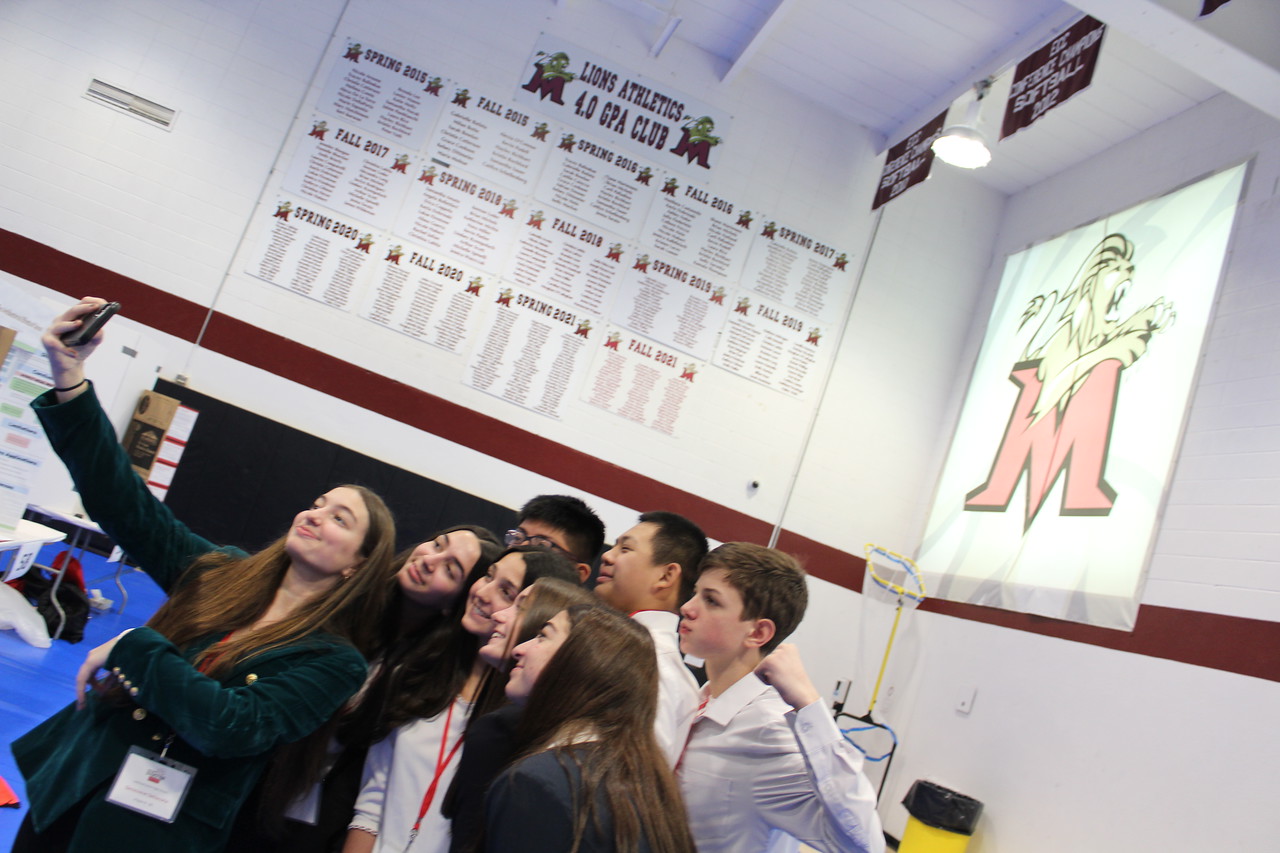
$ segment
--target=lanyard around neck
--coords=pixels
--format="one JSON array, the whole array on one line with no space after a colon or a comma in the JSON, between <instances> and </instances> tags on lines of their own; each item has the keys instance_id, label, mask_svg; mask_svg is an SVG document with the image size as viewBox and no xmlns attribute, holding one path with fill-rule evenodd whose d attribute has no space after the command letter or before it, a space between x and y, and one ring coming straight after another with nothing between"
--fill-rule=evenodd
<instances>
[{"instance_id":1,"label":"lanyard around neck","mask_svg":"<svg viewBox=\"0 0 1280 853\"><path fill-rule=\"evenodd\" d=\"M462 744L465 732L460 735L446 754L447 743L451 722L456 701L451 701L448 710L442 734L437 763L433 778L425 793L415 822L411 830L406 850L411 847L417 836L424 817L431 807L440 781Z\"/></svg>"},{"instance_id":2,"label":"lanyard around neck","mask_svg":"<svg viewBox=\"0 0 1280 853\"><path fill-rule=\"evenodd\" d=\"M205 657L195 669L203 674L207 674L208 670L211 669L225 652L223 651L215 651ZM231 637L235 629L229 631L214 645L219 646L224 645Z\"/></svg>"}]
</instances>

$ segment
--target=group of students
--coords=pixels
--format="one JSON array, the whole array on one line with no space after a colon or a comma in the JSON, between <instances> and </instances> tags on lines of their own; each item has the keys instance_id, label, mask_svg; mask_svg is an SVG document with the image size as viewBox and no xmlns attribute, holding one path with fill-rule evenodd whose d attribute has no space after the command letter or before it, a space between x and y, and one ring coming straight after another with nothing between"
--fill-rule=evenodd
<instances>
[{"instance_id":1,"label":"group of students","mask_svg":"<svg viewBox=\"0 0 1280 853\"><path fill-rule=\"evenodd\" d=\"M582 500L542 495L527 503L503 542L481 526L457 525L397 555L392 515L376 494L357 486L337 486L296 515L286 535L256 554L213 544L187 529L134 475L82 369L101 337L76 348L61 343L103 300L88 297L59 316L43 335L55 386L33 403L50 442L71 473L87 512L169 595L150 621L90 651L78 674L75 702L12 744L31 802L13 851L109 850L433 851L730 852L781 850L798 839L822 851L882 852L885 843L860 755L840 734L787 638L805 615L806 577L794 559L776 550L737 541L710 550L698 525L672 512L647 512L604 553L604 526ZM706 667L697 679L685 655Z\"/></svg>"}]
</instances>

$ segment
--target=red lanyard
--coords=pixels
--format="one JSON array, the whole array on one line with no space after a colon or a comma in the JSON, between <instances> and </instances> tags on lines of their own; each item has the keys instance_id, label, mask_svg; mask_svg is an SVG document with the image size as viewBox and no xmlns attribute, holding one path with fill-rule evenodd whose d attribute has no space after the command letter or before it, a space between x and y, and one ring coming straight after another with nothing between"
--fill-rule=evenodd
<instances>
[{"instance_id":1,"label":"red lanyard","mask_svg":"<svg viewBox=\"0 0 1280 853\"><path fill-rule=\"evenodd\" d=\"M675 769L679 770L683 762L683 759L689 743L693 735L693 726L697 724L704 716L705 709L711 698L708 694L701 702L698 707L692 720L679 756L678 756Z\"/></svg>"},{"instance_id":2,"label":"red lanyard","mask_svg":"<svg viewBox=\"0 0 1280 853\"><path fill-rule=\"evenodd\" d=\"M417 836L423 819L430 808L433 801L441 778L452 761L462 744L464 737L461 733L446 756L446 745L454 709L454 702L451 701L442 734L438 758L434 776L424 795L417 819L411 830L406 850L411 846Z\"/></svg>"},{"instance_id":3,"label":"red lanyard","mask_svg":"<svg viewBox=\"0 0 1280 853\"><path fill-rule=\"evenodd\" d=\"M208 656L196 667L198 672L205 673L217 662L224 652L217 652ZM221 645L227 642L235 631L228 632L216 645Z\"/></svg>"}]
</instances>

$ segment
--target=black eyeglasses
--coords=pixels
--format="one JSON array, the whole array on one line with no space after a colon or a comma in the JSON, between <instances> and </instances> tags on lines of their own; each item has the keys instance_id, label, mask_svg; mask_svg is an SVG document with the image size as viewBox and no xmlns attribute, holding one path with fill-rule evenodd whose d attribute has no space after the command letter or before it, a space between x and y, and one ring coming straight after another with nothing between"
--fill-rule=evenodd
<instances>
[{"instance_id":1,"label":"black eyeglasses","mask_svg":"<svg viewBox=\"0 0 1280 853\"><path fill-rule=\"evenodd\" d=\"M509 547L528 545L546 548L555 551L576 562L578 558L573 554L562 547L549 538L543 535L529 535L517 528L506 531L503 542Z\"/></svg>"}]
</instances>

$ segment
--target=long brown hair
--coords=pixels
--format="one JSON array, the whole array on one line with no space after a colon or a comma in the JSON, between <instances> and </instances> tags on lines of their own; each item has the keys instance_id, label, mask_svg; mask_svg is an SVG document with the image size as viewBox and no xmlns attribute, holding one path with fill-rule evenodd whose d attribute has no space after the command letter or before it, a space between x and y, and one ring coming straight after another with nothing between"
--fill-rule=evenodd
<instances>
[{"instance_id":1,"label":"long brown hair","mask_svg":"<svg viewBox=\"0 0 1280 853\"><path fill-rule=\"evenodd\" d=\"M344 485L360 495L368 515L368 526L358 554L363 558L353 574L326 593L313 597L281 621L209 646L192 661L213 678L223 676L244 660L324 631L348 641L367 658L378 645L378 629L391 592L390 582L394 574L395 526L391 512L377 494L363 486ZM249 626L267 610L291 563L285 548L287 534L253 555L238 559L220 550L196 558L171 594L146 624L182 649L203 638ZM334 731L336 715L309 735L275 750L262 780L263 802L259 811L267 825L274 829L282 825L284 808L319 778L326 760L325 748ZM125 705L130 700L121 685L110 689L108 700Z\"/></svg>"},{"instance_id":2,"label":"long brown hair","mask_svg":"<svg viewBox=\"0 0 1280 853\"><path fill-rule=\"evenodd\" d=\"M456 608L440 626L427 636L405 642L390 649L360 708L359 719L343 726L353 740L362 736L371 744L387 736L397 727L417 719L428 719L442 712L459 695L470 673L482 640L469 633L461 624L470 590L487 572L492 565L481 560L469 573L460 594L463 605ZM521 590L543 575L577 578L573 564L562 555L537 546L519 546L502 551L497 560L511 553L522 553L526 571L520 585Z\"/></svg>"},{"instance_id":3,"label":"long brown hair","mask_svg":"<svg viewBox=\"0 0 1280 853\"><path fill-rule=\"evenodd\" d=\"M214 679L227 673L242 661L324 630L344 639L366 654L376 646L379 616L386 607L395 545L395 526L392 514L380 497L364 486L344 485L361 496L370 521L360 549L361 563L348 580L341 580L326 594L314 596L280 621L213 645L198 655L193 663ZM217 632L230 632L251 625L268 609L291 563L285 548L287 534L258 552L238 560L219 550L196 558L177 588L146 624L181 648Z\"/></svg>"},{"instance_id":4,"label":"long brown hair","mask_svg":"<svg viewBox=\"0 0 1280 853\"><path fill-rule=\"evenodd\" d=\"M285 745L277 750L262 782L259 812L259 829L270 836L278 836L284 826L284 813L292 802L321 780L328 767L328 745L336 738L353 755L364 756L364 748L381 732L381 711L386 704L388 674L397 671L397 661L438 646L448 628L448 611L454 610L476 578L483 575L501 550L497 537L485 527L463 524L437 531L431 538L461 530L472 532L480 543L480 552L462 588L444 613L435 614L412 631L404 631L403 597L396 575L420 543L416 543L393 557L381 587L368 593L369 607L361 609L362 627L367 629L372 640L370 650L365 652L367 660L381 659L382 666L368 683L360 701L334 715L326 724L301 740ZM448 685L438 689L447 693Z\"/></svg>"},{"instance_id":5,"label":"long brown hair","mask_svg":"<svg viewBox=\"0 0 1280 853\"><path fill-rule=\"evenodd\" d=\"M647 630L628 618L596 603L568 607L570 633L537 679L529 695L519 729L526 756L543 751L554 751L561 765L576 764L582 779L574 797L574 852L580 848L588 824L602 825L596 806L597 791L602 791L612 818L615 850L636 853L644 837L652 850L686 853L695 851L679 789L653 732L657 704L658 678L655 648ZM589 761L579 761L580 747L592 750Z\"/></svg>"},{"instance_id":6,"label":"long brown hair","mask_svg":"<svg viewBox=\"0 0 1280 853\"><path fill-rule=\"evenodd\" d=\"M515 637L509 640L508 649L532 638L546 621L560 611L574 604L591 602L595 600L593 594L583 589L577 582L578 576L576 566L568 557L540 546L516 546L503 553L523 553L527 573L522 588L532 586L534 590L526 602ZM468 720L468 729L472 721L495 710L505 703L505 689L510 665L499 667L488 667L480 681Z\"/></svg>"},{"instance_id":7,"label":"long brown hair","mask_svg":"<svg viewBox=\"0 0 1280 853\"><path fill-rule=\"evenodd\" d=\"M562 610L577 604L589 604L595 601L594 595L575 583L553 575L544 575L533 582L515 633L509 640L509 648L534 638L546 621ZM509 669L489 667L483 676L467 721L467 732L479 718L496 710L506 702L504 692ZM459 789L460 776L455 775L441 805L441 813L451 820L458 813L458 797L465 795ZM480 850L480 838L457 839L458 825L454 823L455 840L451 850ZM566 558L562 559L570 567L576 579L576 566ZM467 761L465 748L461 760Z\"/></svg>"},{"instance_id":8,"label":"long brown hair","mask_svg":"<svg viewBox=\"0 0 1280 853\"><path fill-rule=\"evenodd\" d=\"M412 544L395 555L387 599L387 610L378 617L380 625L380 638L375 654L368 656L370 660L390 654L393 648L404 648L407 643L420 642L447 623L457 607L465 604L466 594L471 577L482 577L489 567L503 552L504 547L494 532L480 525L458 524L439 530L426 539ZM463 582L458 591L443 607L431 613L425 605L411 604L399 585L398 574L422 544L459 531L471 532L477 539L480 550L475 563L464 570ZM416 611L416 619L409 616L410 611Z\"/></svg>"}]
</instances>

